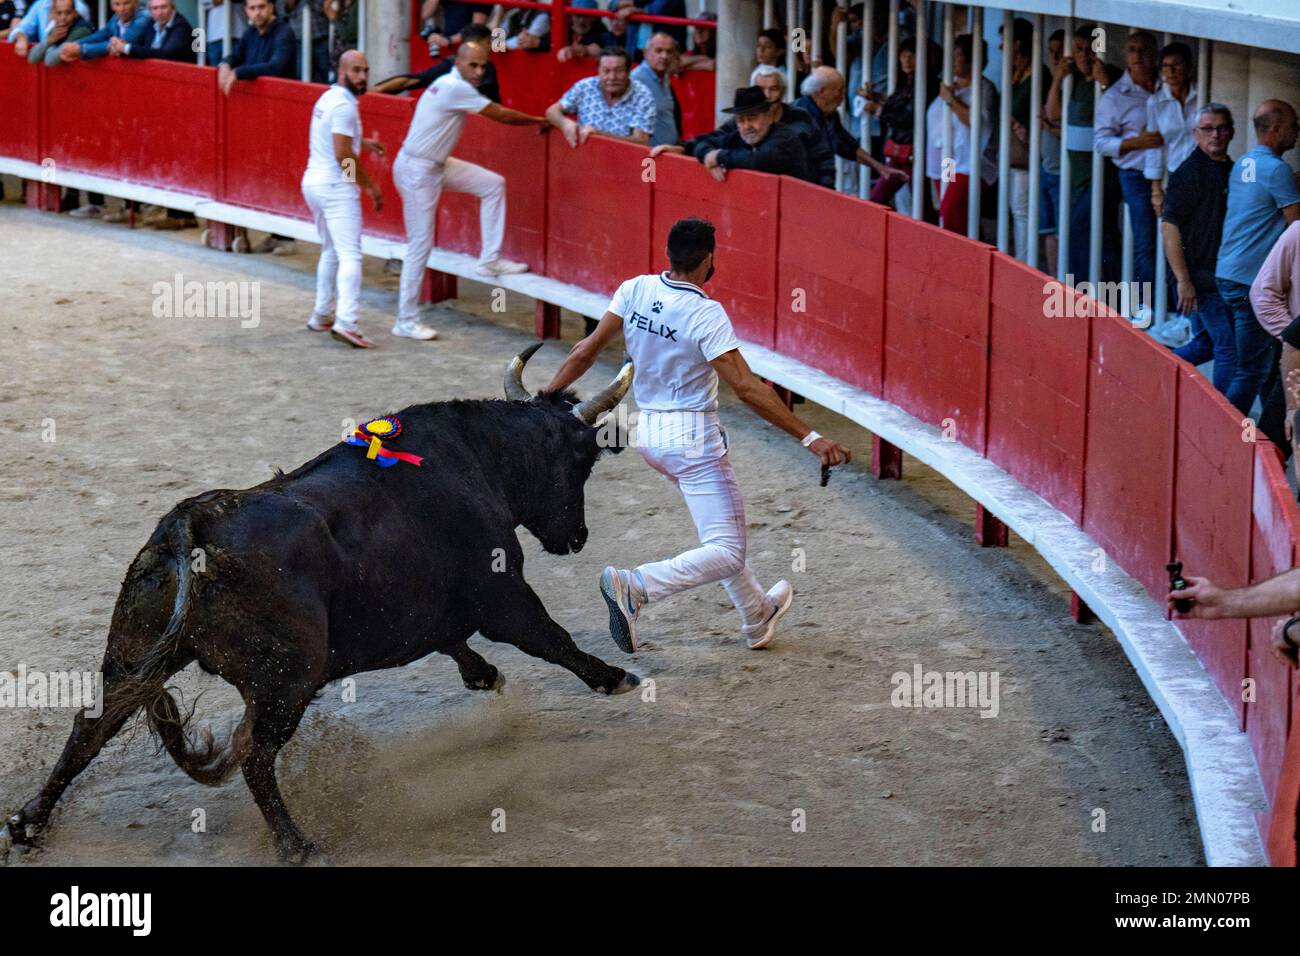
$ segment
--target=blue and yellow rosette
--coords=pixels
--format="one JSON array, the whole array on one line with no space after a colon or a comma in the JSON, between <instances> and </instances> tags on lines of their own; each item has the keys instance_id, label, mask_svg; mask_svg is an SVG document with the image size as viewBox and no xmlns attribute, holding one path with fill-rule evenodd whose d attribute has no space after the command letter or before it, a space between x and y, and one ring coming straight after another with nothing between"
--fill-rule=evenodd
<instances>
[{"instance_id":1,"label":"blue and yellow rosette","mask_svg":"<svg viewBox=\"0 0 1300 956\"><path fill-rule=\"evenodd\" d=\"M408 453L396 451L384 447L383 442L396 438L402 432L402 426L399 420L394 417L381 417L363 423L352 436L343 440L347 443L367 448L366 457L384 468L392 467L400 460L420 467L423 457Z\"/></svg>"}]
</instances>

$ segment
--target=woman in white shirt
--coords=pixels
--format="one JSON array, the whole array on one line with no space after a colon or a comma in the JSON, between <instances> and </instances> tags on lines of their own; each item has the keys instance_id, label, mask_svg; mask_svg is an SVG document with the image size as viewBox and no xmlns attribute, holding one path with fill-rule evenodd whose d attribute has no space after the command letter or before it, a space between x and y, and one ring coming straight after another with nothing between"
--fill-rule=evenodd
<instances>
[{"instance_id":1,"label":"woman in white shirt","mask_svg":"<svg viewBox=\"0 0 1300 956\"><path fill-rule=\"evenodd\" d=\"M1163 185L1165 173L1172 174L1196 147L1193 131L1197 117L1197 91L1192 81L1192 52L1186 44L1175 42L1165 46L1160 55L1162 86L1147 100L1147 130L1160 132L1164 145L1146 150L1144 177L1152 181L1151 202L1157 217L1162 214L1164 194Z\"/></svg>"},{"instance_id":2,"label":"woman in white shirt","mask_svg":"<svg viewBox=\"0 0 1300 956\"><path fill-rule=\"evenodd\" d=\"M954 85L940 84L939 93L927 109L927 134L926 177L931 180L939 211L942 228L963 234L967 233L967 214L970 184L970 125L972 39L969 33L956 37L953 54ZM996 142L998 107L997 91L989 80L981 76L981 160L979 177L982 183L994 183L997 173ZM945 157L943 146L943 105L951 106L952 122L951 154Z\"/></svg>"}]
</instances>

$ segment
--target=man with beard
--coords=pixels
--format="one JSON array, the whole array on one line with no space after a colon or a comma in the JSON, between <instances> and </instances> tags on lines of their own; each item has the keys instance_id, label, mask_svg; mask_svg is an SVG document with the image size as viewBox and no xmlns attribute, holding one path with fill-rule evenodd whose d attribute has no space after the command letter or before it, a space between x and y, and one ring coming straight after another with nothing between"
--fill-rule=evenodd
<instances>
[{"instance_id":1,"label":"man with beard","mask_svg":"<svg viewBox=\"0 0 1300 956\"><path fill-rule=\"evenodd\" d=\"M369 65L365 54L358 51L347 51L339 61L338 82L321 95L313 106L309 137L309 159L302 181L302 193L311 211L319 235L321 250L317 271L316 303L307 325L313 331L330 331L334 337L358 349L373 346L357 327L362 268L361 237L361 209L358 185L369 195L377 212L382 208L382 193L360 162L358 153L365 148L383 157L385 148L377 141L362 139L357 99L367 88Z\"/></svg>"},{"instance_id":2,"label":"man with beard","mask_svg":"<svg viewBox=\"0 0 1300 956\"><path fill-rule=\"evenodd\" d=\"M681 152L697 157L719 182L724 181L727 168L745 169L788 175L810 182L818 182L818 178L797 131L791 124L778 122L776 118L776 104L771 103L761 86L752 86L735 90L733 107L721 110L734 116L734 123L728 122L718 129L688 141L680 146L655 147L652 156L664 151Z\"/></svg>"},{"instance_id":3,"label":"man with beard","mask_svg":"<svg viewBox=\"0 0 1300 956\"><path fill-rule=\"evenodd\" d=\"M640 414L636 427L636 445L648 464L663 475L682 494L698 532L700 546L668 559L625 569L605 567L599 587L608 607L611 637L628 654L637 650L636 624L641 606L708 583L720 581L740 615L742 635L752 650L768 646L793 599L792 586L784 579L765 592L747 561L747 528L743 501L728 455L728 439L718 417L718 380L720 376L759 416L794 437L827 467L848 463L850 449L822 436L787 409L773 389L754 375L742 356L727 312L702 289L714 274L715 232L710 221L689 217L672 225L667 238L668 271L631 278L620 285L595 331L575 345L545 390L548 394L567 388L590 368L605 346L621 333L633 366L633 389Z\"/></svg>"}]
</instances>

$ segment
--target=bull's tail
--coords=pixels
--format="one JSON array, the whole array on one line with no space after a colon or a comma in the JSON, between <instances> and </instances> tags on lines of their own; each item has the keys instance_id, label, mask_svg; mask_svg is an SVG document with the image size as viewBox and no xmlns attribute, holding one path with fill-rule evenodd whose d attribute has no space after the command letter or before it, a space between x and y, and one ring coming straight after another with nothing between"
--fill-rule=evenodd
<instances>
[{"instance_id":1,"label":"bull's tail","mask_svg":"<svg viewBox=\"0 0 1300 956\"><path fill-rule=\"evenodd\" d=\"M195 747L190 740L188 726L193 716L193 708L183 713L165 683L175 670L192 603L194 582L190 561L194 539L190 518L183 506L167 526L168 543L173 555L177 577L175 601L169 621L158 640L131 673L110 704L106 701L105 718L115 713L127 716L142 707L151 729L181 769L197 782L214 786L223 783L243 761L251 748L252 711L249 707L225 747L217 745L210 730L204 729L202 741Z\"/></svg>"}]
</instances>

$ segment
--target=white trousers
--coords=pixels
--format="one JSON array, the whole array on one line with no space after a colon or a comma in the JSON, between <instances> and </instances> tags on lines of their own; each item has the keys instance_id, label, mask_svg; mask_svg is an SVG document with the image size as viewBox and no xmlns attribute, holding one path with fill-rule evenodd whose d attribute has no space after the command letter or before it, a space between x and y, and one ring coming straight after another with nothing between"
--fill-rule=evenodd
<instances>
[{"instance_id":1,"label":"white trousers","mask_svg":"<svg viewBox=\"0 0 1300 956\"><path fill-rule=\"evenodd\" d=\"M433 244L437 202L443 189L476 195L480 201L481 252L479 263L493 262L499 258L504 235L506 211L505 178L480 166L449 157L443 165L413 158L400 151L393 165L393 180L402 200L407 242L400 282L398 321L411 322L417 321L419 293L428 256Z\"/></svg>"},{"instance_id":2,"label":"white trousers","mask_svg":"<svg viewBox=\"0 0 1300 956\"><path fill-rule=\"evenodd\" d=\"M684 590L720 580L745 625L761 623L770 611L764 591L746 560L747 532L743 499L727 454L726 437L714 414L699 416L698 430L668 444L646 444L646 436L667 435L675 428L657 428L659 415L680 413L642 413L638 422L638 448L649 465L667 478L682 494L697 530L700 546L663 561L640 565L635 569L643 579L648 601L657 601Z\"/></svg>"},{"instance_id":3,"label":"white trousers","mask_svg":"<svg viewBox=\"0 0 1300 956\"><path fill-rule=\"evenodd\" d=\"M302 192L313 217L320 240L321 250L317 270L317 287L314 313L319 319L335 315L335 326L355 330L359 316L359 300L362 278L360 189L353 183L315 184L303 182Z\"/></svg>"},{"instance_id":4,"label":"white trousers","mask_svg":"<svg viewBox=\"0 0 1300 956\"><path fill-rule=\"evenodd\" d=\"M1023 262L1027 259L1030 231L1028 227L1029 197L1029 171L1025 169L1017 169L1013 167L1009 170L1011 174L1009 183L1010 217L1012 226L1014 257ZM1037 242L1037 226L1032 233Z\"/></svg>"}]
</instances>

